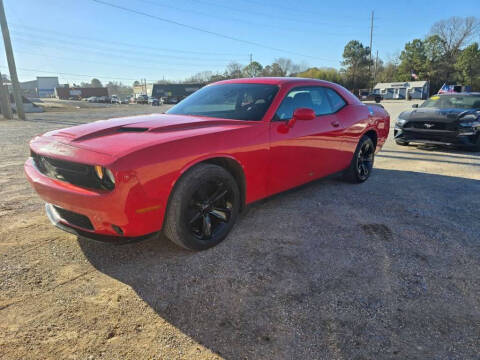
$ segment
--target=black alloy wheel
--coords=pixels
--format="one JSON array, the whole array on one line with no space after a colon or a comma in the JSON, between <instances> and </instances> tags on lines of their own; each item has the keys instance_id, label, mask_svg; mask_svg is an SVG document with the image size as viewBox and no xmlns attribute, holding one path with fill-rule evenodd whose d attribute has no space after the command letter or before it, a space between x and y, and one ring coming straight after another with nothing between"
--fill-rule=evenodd
<instances>
[{"instance_id":1,"label":"black alloy wheel","mask_svg":"<svg viewBox=\"0 0 480 360\"><path fill-rule=\"evenodd\" d=\"M366 181L372 173L375 151L375 145L371 137L364 135L360 140L354 153L350 164L348 168L344 171L344 178L348 181L355 183L360 183Z\"/></svg>"},{"instance_id":2,"label":"black alloy wheel","mask_svg":"<svg viewBox=\"0 0 480 360\"><path fill-rule=\"evenodd\" d=\"M191 199L188 209L188 215L186 216L187 224L193 236L202 241L208 241L226 227L231 219L231 215L233 206L233 191L226 186L222 181L211 181L199 184L198 188L194 193Z\"/></svg>"},{"instance_id":3,"label":"black alloy wheel","mask_svg":"<svg viewBox=\"0 0 480 360\"><path fill-rule=\"evenodd\" d=\"M192 250L203 250L219 244L228 234L236 221L240 207L240 194L238 186L232 175L225 169L217 165L203 163L193 167L180 178L173 191L167 208L163 231L168 238L182 247Z\"/></svg>"},{"instance_id":4,"label":"black alloy wheel","mask_svg":"<svg viewBox=\"0 0 480 360\"><path fill-rule=\"evenodd\" d=\"M358 177L361 181L365 181L369 176L373 167L374 153L374 147L372 141L365 141L360 148L360 150L357 155L356 164L356 169Z\"/></svg>"}]
</instances>

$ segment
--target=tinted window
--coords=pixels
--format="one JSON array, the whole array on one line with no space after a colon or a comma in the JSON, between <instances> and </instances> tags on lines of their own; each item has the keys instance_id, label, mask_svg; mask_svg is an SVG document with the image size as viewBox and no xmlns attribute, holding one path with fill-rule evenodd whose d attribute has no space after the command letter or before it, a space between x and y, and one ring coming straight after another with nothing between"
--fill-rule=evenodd
<instances>
[{"instance_id":1,"label":"tinted window","mask_svg":"<svg viewBox=\"0 0 480 360\"><path fill-rule=\"evenodd\" d=\"M309 108L314 110L317 116L328 114L333 112L329 101L326 94L326 89L322 87L306 87L304 88L296 88L292 90L286 95L276 113L275 120L286 120L291 119L295 110L299 108Z\"/></svg>"},{"instance_id":2,"label":"tinted window","mask_svg":"<svg viewBox=\"0 0 480 360\"><path fill-rule=\"evenodd\" d=\"M279 88L275 85L257 84L221 84L217 85L207 86L194 93L166 112L169 114L194 115L228 119L243 120L261 120L271 103Z\"/></svg>"},{"instance_id":3,"label":"tinted window","mask_svg":"<svg viewBox=\"0 0 480 360\"><path fill-rule=\"evenodd\" d=\"M335 91L331 89L326 89L327 94L331 103L333 112L336 112L345 106L346 104L345 100Z\"/></svg>"}]
</instances>

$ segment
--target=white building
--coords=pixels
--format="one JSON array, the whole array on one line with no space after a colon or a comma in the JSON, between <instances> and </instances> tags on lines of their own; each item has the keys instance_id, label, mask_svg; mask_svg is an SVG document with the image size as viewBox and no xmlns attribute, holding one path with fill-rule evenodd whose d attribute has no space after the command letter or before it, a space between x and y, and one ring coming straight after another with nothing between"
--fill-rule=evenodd
<instances>
[{"instance_id":1,"label":"white building","mask_svg":"<svg viewBox=\"0 0 480 360\"><path fill-rule=\"evenodd\" d=\"M429 96L429 92L430 90L428 81L410 81L407 82L380 83L376 84L373 90L374 93L382 95L384 99L403 99L407 98L408 93L408 98L415 99L427 99Z\"/></svg>"},{"instance_id":2,"label":"white building","mask_svg":"<svg viewBox=\"0 0 480 360\"><path fill-rule=\"evenodd\" d=\"M37 97L53 97L55 93L55 88L59 86L58 77L37 77L37 79L35 80L23 82L20 83L20 86L26 96Z\"/></svg>"}]
</instances>

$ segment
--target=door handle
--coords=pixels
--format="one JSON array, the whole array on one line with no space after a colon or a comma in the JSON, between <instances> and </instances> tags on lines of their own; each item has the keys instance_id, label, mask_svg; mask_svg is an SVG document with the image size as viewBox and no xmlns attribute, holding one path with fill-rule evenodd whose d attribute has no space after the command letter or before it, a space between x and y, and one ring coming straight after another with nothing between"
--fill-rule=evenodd
<instances>
[{"instance_id":1,"label":"door handle","mask_svg":"<svg viewBox=\"0 0 480 360\"><path fill-rule=\"evenodd\" d=\"M339 127L340 124L339 121L335 121L337 120L333 121L332 120L331 125L334 127Z\"/></svg>"}]
</instances>

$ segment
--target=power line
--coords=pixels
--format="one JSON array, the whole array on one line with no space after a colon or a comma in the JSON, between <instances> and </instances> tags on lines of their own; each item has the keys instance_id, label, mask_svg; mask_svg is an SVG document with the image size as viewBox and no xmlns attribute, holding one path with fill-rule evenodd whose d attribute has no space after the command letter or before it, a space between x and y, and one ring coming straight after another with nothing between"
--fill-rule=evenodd
<instances>
[{"instance_id":1,"label":"power line","mask_svg":"<svg viewBox=\"0 0 480 360\"><path fill-rule=\"evenodd\" d=\"M150 50L159 51L163 51L176 53L180 53L200 55L219 56L243 56L243 54L210 52L200 51L186 50L166 48L162 48L146 46L138 44L120 42L116 41L109 40L108 42L99 40L94 38L60 32L53 31L25 25L16 23L12 23L14 29L19 27L26 29L30 29L34 31L36 36L38 31L39 32L54 34L58 36L70 38L77 40L80 39L97 42L105 44L114 44L126 47L135 48L135 49L142 48Z\"/></svg>"},{"instance_id":2,"label":"power line","mask_svg":"<svg viewBox=\"0 0 480 360\"><path fill-rule=\"evenodd\" d=\"M141 61L146 63L171 65L171 63L159 61L154 59L159 58L168 58L171 56L157 55L146 55L142 57L141 54L137 54L125 55L123 50L106 49L89 46L81 44L72 45L71 43L54 39L54 42L61 44L64 49L70 47L75 51L83 53L88 52L94 54L105 56L114 56L116 61L119 59L123 59L133 61ZM237 60L235 59L224 60L221 64L218 62L212 62L209 59L202 59L179 57L172 57L176 59L174 64L178 66L224 66L229 62ZM31 44L36 45L41 48L51 48L58 49L49 43L53 40L46 40L40 39L34 40L33 39L15 35L15 40L20 44ZM192 61L210 61L210 62L202 64L197 62L196 63L188 62L188 60ZM146 59L146 57L154 58L153 59Z\"/></svg>"},{"instance_id":3,"label":"power line","mask_svg":"<svg viewBox=\"0 0 480 360\"><path fill-rule=\"evenodd\" d=\"M114 8L118 9L139 15L147 17L160 21L175 25L197 31L223 38L235 41L268 49L272 50L304 57L312 58L316 58L318 57L303 54L265 45L255 42L212 31L193 26L176 21L153 15L144 12L114 4L101 0L91 0L94 2Z\"/></svg>"},{"instance_id":4,"label":"power line","mask_svg":"<svg viewBox=\"0 0 480 360\"><path fill-rule=\"evenodd\" d=\"M16 68L19 70L28 72L43 73L61 75L73 76L84 77L92 78L105 79L115 80L132 81L137 81L140 79L136 78L131 78L115 77L107 76L91 75L63 72L53 71L49 71L37 69L21 68ZM147 79L148 81L153 82L157 80L153 80ZM0 66L2 68L8 68L5 66Z\"/></svg>"},{"instance_id":5,"label":"power line","mask_svg":"<svg viewBox=\"0 0 480 360\"><path fill-rule=\"evenodd\" d=\"M216 7L227 9L233 11L259 16L265 19L276 18L282 21L298 23L303 24L301 25L310 24L316 26L322 25L337 26L339 24L334 22L314 21L309 21L303 18L300 20L292 17L273 15L275 14L242 9L226 5L215 3L209 1L203 0L189 0L189 1L197 3L199 2L205 4ZM358 29L358 26L352 26L346 25L346 27L350 27ZM298 9L290 9L290 11L298 12Z\"/></svg>"}]
</instances>

